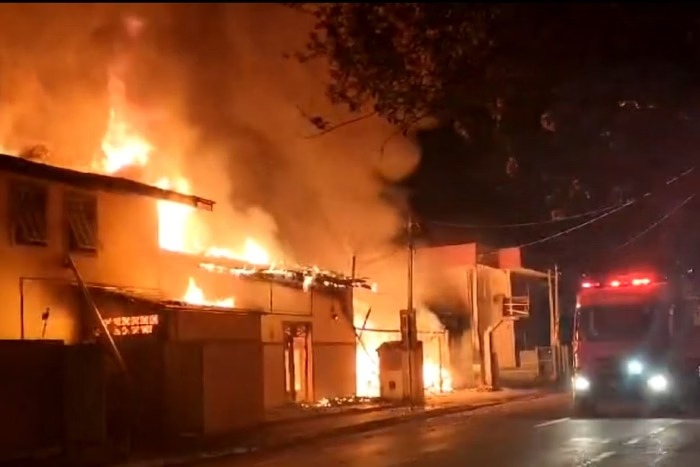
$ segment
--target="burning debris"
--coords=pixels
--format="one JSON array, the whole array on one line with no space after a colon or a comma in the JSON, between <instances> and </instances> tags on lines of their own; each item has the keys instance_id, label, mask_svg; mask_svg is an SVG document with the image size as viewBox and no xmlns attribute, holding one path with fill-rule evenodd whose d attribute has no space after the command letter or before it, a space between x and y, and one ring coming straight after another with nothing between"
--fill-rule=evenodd
<instances>
[{"instance_id":1,"label":"burning debris","mask_svg":"<svg viewBox=\"0 0 700 467\"><path fill-rule=\"evenodd\" d=\"M317 267L308 267L300 266L292 268L274 265L258 266L250 263L241 267L230 267L209 262L202 262L199 266L207 271L230 274L239 277L243 277L255 280L262 280L300 287L305 290L312 288L334 289L351 288L358 288L376 291L377 285L369 282L368 278L353 278L340 273L321 269Z\"/></svg>"},{"instance_id":2,"label":"burning debris","mask_svg":"<svg viewBox=\"0 0 700 467\"><path fill-rule=\"evenodd\" d=\"M331 398L333 399L324 398L312 403L303 403L299 404L302 408L307 409L332 408L333 407L346 407L378 404L382 402L380 399L367 397L353 396L353 397Z\"/></svg>"}]
</instances>

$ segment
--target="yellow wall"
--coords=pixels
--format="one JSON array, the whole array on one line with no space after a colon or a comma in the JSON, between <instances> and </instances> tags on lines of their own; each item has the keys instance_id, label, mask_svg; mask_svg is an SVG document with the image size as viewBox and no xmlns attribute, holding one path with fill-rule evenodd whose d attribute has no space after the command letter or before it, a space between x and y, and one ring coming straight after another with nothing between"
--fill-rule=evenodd
<instances>
[{"instance_id":1,"label":"yellow wall","mask_svg":"<svg viewBox=\"0 0 700 467\"><path fill-rule=\"evenodd\" d=\"M510 276L507 270L493 268L488 266L479 265L477 269L478 273L478 292L479 328L482 335L488 327L497 323L503 316L503 297L511 297L511 289ZM494 349L498 355L498 362L501 367L512 367L516 366L514 335L514 326L512 322L505 322L500 325L493 335L493 341Z\"/></svg>"},{"instance_id":2,"label":"yellow wall","mask_svg":"<svg viewBox=\"0 0 700 467\"><path fill-rule=\"evenodd\" d=\"M316 400L323 398L350 396L354 394L356 385L355 376L355 333L350 322L341 309L340 298L319 292L308 292L274 285L272 296L272 311L263 315L262 336L264 344L265 404L268 409L286 403L283 337L283 324L289 322L306 322L311 324L310 367L310 398ZM285 298L279 306L278 302L279 296Z\"/></svg>"},{"instance_id":3,"label":"yellow wall","mask_svg":"<svg viewBox=\"0 0 700 467\"><path fill-rule=\"evenodd\" d=\"M351 395L355 388L355 336L351 321L344 315L339 298L328 294L308 292L267 282L246 280L223 274L213 274L198 268L199 259L160 251L158 242L157 200L147 197L99 192L98 197L98 250L96 254L72 254L85 282L145 289L161 290L164 297L175 298L184 296L191 274L211 298L235 297L237 307L264 313L257 335L265 342L263 353L266 405L273 406L284 402L284 362L282 348L282 324L287 321L305 321L311 324L311 396L328 397ZM69 284L74 278L71 271L63 266L67 251L66 225L64 215L64 192L74 190L59 183L49 183L48 228L48 245L44 247L17 246L10 242L8 219L8 180L15 177L0 173L0 228L6 233L0 236L0 299L4 306L0 315L0 339L20 339L20 295L23 299L25 339L38 339L42 333L42 314L48 306L50 314L45 337L73 343L79 339L79 313L86 308L79 306L80 297ZM245 331L231 324L237 319L221 317L197 320L189 325L187 313L178 315L178 331L182 340L195 339L195 335L229 339Z\"/></svg>"},{"instance_id":4,"label":"yellow wall","mask_svg":"<svg viewBox=\"0 0 700 467\"><path fill-rule=\"evenodd\" d=\"M86 282L107 283L115 285L149 288L158 288L159 253L157 231L156 203L154 199L136 196L107 193L98 193L98 229L99 247L96 255L74 253L73 257ZM43 247L13 245L10 240L10 231L8 220L8 180L19 178L0 173L0 241L0 301L4 304L0 317L0 339L15 339L20 337L20 278L33 278L72 279L72 273L62 266L67 251L66 230L63 206L65 191L73 189L57 183L49 184L48 227L48 245ZM58 339L73 343L78 336L72 295L63 288L44 280L25 280L24 294L25 306L25 338L34 339L41 337L41 313L49 306L51 313L45 338Z\"/></svg>"}]
</instances>

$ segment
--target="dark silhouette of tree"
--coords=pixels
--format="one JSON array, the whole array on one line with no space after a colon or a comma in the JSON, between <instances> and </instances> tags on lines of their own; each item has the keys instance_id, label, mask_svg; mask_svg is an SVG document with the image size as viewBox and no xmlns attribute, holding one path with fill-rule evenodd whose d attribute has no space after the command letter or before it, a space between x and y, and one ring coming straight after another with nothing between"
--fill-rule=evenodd
<instances>
[{"instance_id":1,"label":"dark silhouette of tree","mask_svg":"<svg viewBox=\"0 0 700 467\"><path fill-rule=\"evenodd\" d=\"M624 200L663 181L665 177L694 161L697 144L697 76L700 51L697 38L700 8L694 5L589 3L509 4L431 3L342 3L334 4L289 4L315 17L315 26L306 49L298 54L298 60L327 59L330 69L329 98L360 116L376 113L407 133L422 118L431 118L445 138L459 137L464 144L451 151L463 154L461 177L453 183L472 184L471 192L499 192L502 206L520 202L506 217L563 216ZM424 150L424 165L443 155ZM325 133L333 127L326 121L318 129ZM523 208L522 199L532 200Z\"/></svg>"}]
</instances>

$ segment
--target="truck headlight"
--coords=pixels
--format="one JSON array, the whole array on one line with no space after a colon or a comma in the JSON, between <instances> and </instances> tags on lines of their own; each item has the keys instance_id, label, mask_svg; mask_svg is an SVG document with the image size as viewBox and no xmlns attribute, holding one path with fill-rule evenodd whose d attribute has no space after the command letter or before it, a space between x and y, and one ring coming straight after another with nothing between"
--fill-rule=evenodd
<instances>
[{"instance_id":1,"label":"truck headlight","mask_svg":"<svg viewBox=\"0 0 700 467\"><path fill-rule=\"evenodd\" d=\"M630 375L641 375L644 370L644 366L643 362L638 359L632 359L627 362L627 373Z\"/></svg>"},{"instance_id":2,"label":"truck headlight","mask_svg":"<svg viewBox=\"0 0 700 467\"><path fill-rule=\"evenodd\" d=\"M589 380L585 377L580 375L576 375L573 379L573 387L576 392L585 392L589 390L591 385Z\"/></svg>"},{"instance_id":3,"label":"truck headlight","mask_svg":"<svg viewBox=\"0 0 700 467\"><path fill-rule=\"evenodd\" d=\"M668 378L662 375L658 374L651 377L647 380L647 386L651 391L656 393L663 392L667 391L669 384Z\"/></svg>"}]
</instances>

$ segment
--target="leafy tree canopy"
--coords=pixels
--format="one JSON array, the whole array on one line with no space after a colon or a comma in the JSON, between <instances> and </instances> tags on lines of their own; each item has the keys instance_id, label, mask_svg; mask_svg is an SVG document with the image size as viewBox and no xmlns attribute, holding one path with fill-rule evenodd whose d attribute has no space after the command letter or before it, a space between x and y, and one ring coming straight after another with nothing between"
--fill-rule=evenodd
<instances>
[{"instance_id":1,"label":"leafy tree canopy","mask_svg":"<svg viewBox=\"0 0 700 467\"><path fill-rule=\"evenodd\" d=\"M700 46L698 40L700 8L693 5L592 3L588 4L342 3L334 4L288 4L314 15L316 21L305 51L299 54L300 61L323 57L330 63L331 79L327 91L331 100L361 114L369 109L407 132L421 119L428 116L462 139L465 154L471 154L471 180L481 179L519 194L535 193L533 211L544 209L554 217L617 202L657 183L693 160L697 137L697 80Z\"/></svg>"}]
</instances>

